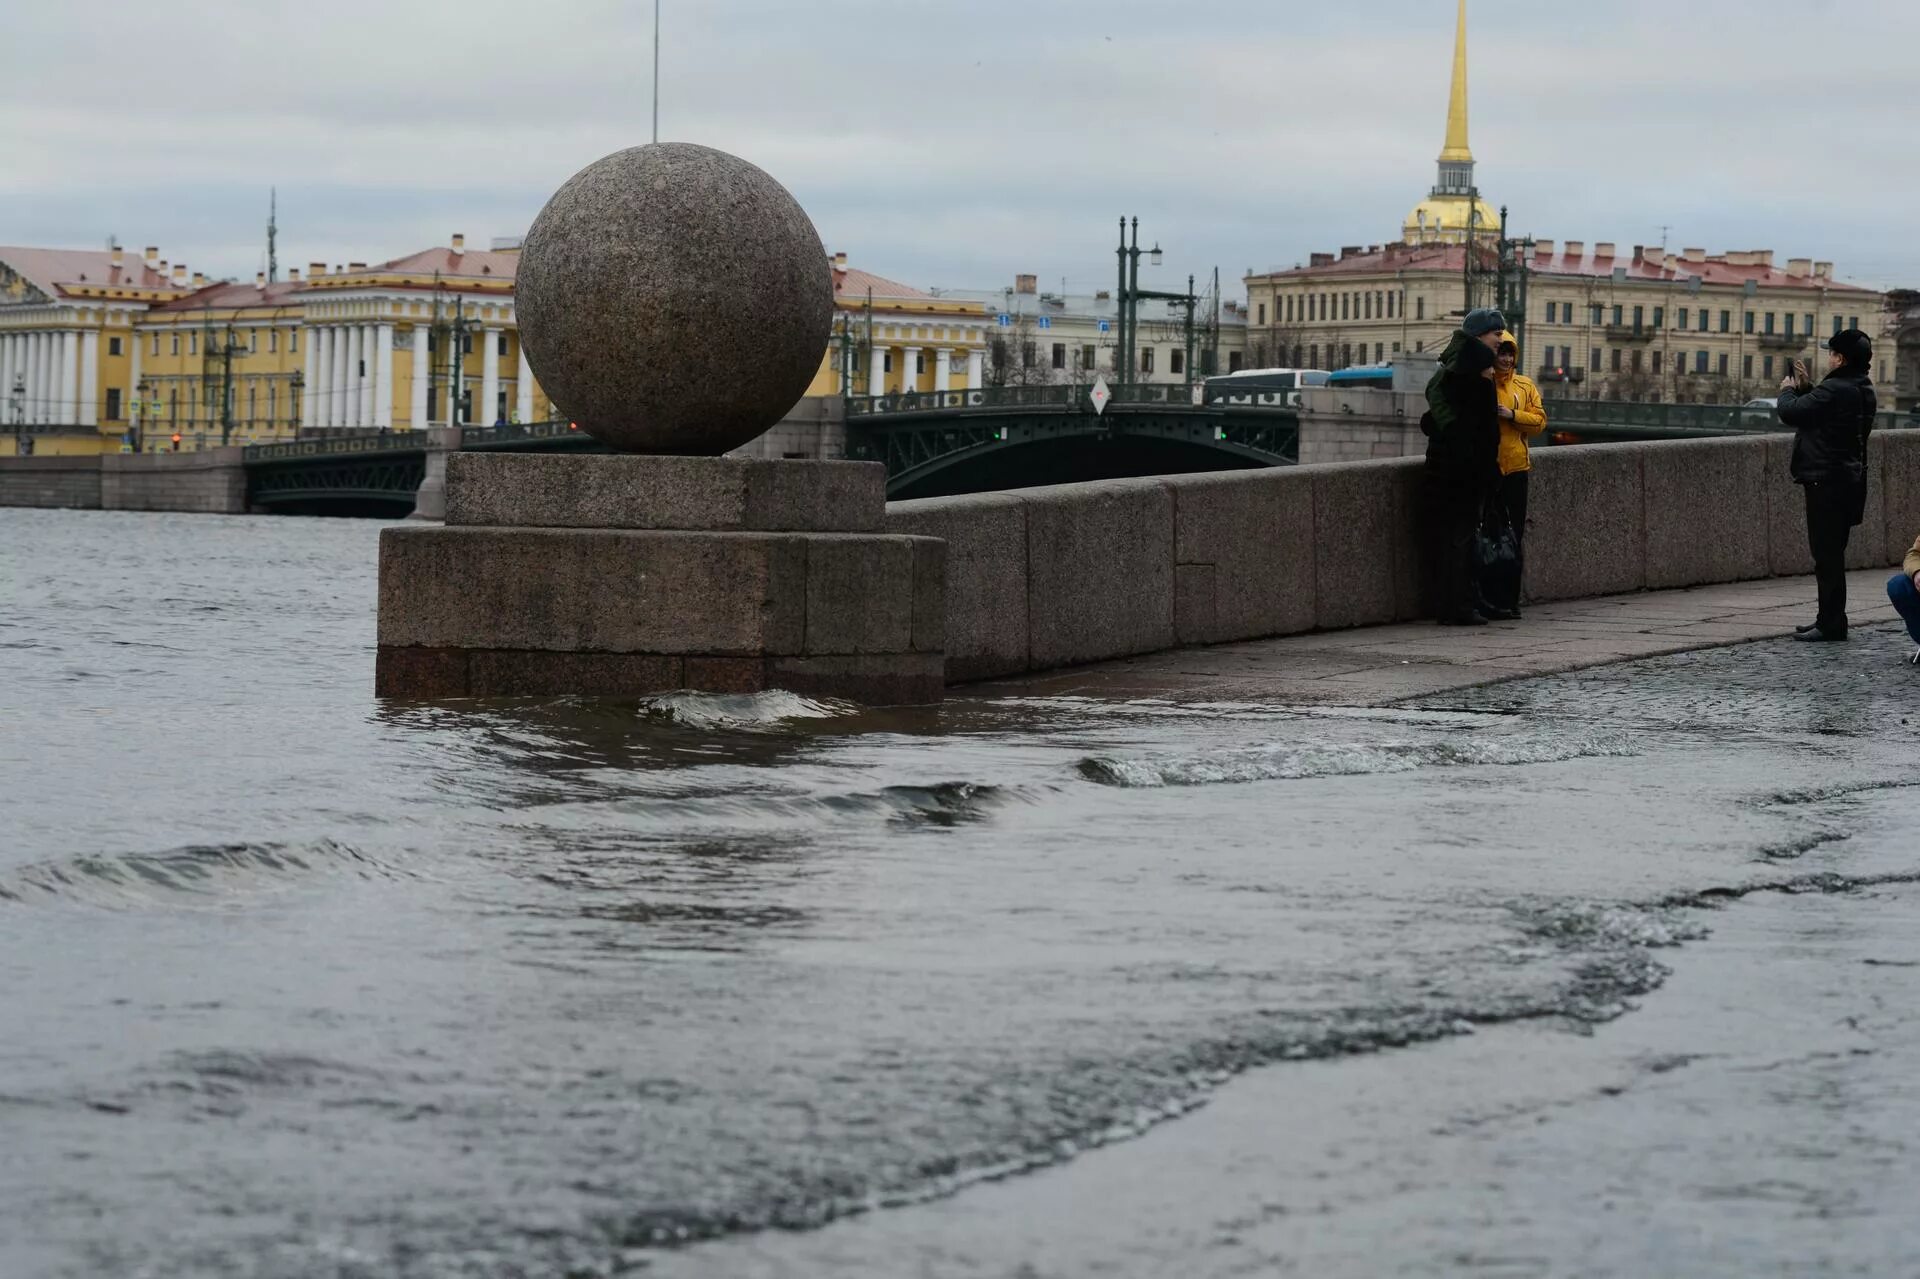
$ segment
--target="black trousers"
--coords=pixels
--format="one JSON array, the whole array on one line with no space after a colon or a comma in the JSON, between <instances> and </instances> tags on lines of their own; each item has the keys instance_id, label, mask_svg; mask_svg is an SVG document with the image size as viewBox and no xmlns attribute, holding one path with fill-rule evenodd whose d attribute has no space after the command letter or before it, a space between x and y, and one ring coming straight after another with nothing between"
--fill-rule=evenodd
<instances>
[{"instance_id":1,"label":"black trousers","mask_svg":"<svg viewBox=\"0 0 1920 1279\"><path fill-rule=\"evenodd\" d=\"M1503 508L1511 522L1518 554L1516 582L1523 582L1525 557L1524 544L1527 514L1529 471L1522 470L1502 476L1495 493L1498 504ZM1520 603L1516 589L1513 598L1494 598L1492 591L1486 594L1487 603L1498 608L1517 609Z\"/></svg>"},{"instance_id":2,"label":"black trousers","mask_svg":"<svg viewBox=\"0 0 1920 1279\"><path fill-rule=\"evenodd\" d=\"M1482 517L1485 495L1485 483L1449 463L1430 459L1426 464L1424 482L1432 561L1435 615L1443 619L1461 617L1473 612L1479 600L1478 575L1475 559L1476 540Z\"/></svg>"},{"instance_id":3,"label":"black trousers","mask_svg":"<svg viewBox=\"0 0 1920 1279\"><path fill-rule=\"evenodd\" d=\"M1843 480L1809 483L1804 486L1809 546L1814 560L1818 597L1817 625L1826 634L1843 634L1847 631L1845 559L1857 499L1856 486Z\"/></svg>"}]
</instances>

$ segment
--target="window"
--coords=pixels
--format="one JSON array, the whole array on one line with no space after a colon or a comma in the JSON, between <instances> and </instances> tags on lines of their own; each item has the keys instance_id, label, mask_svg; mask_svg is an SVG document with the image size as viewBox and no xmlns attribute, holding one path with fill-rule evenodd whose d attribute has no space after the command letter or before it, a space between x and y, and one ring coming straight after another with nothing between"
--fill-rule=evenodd
<instances>
[{"instance_id":1,"label":"window","mask_svg":"<svg viewBox=\"0 0 1920 1279\"><path fill-rule=\"evenodd\" d=\"M1773 368L1774 362L1774 357L1770 355L1763 357L1763 377L1768 378L1773 377L1774 372Z\"/></svg>"},{"instance_id":2,"label":"window","mask_svg":"<svg viewBox=\"0 0 1920 1279\"><path fill-rule=\"evenodd\" d=\"M1595 372L1600 372L1602 368L1602 354L1600 348L1592 348L1589 353L1590 357L1589 364L1590 371Z\"/></svg>"},{"instance_id":3,"label":"window","mask_svg":"<svg viewBox=\"0 0 1920 1279\"><path fill-rule=\"evenodd\" d=\"M1240 371L1243 366L1243 359L1241 351L1229 352L1229 372L1235 372Z\"/></svg>"},{"instance_id":4,"label":"window","mask_svg":"<svg viewBox=\"0 0 1920 1279\"><path fill-rule=\"evenodd\" d=\"M469 386L463 388L460 400L460 407L459 416L462 424L470 424L472 420L472 407L473 389ZM468 341L470 346L471 335L468 335Z\"/></svg>"},{"instance_id":5,"label":"window","mask_svg":"<svg viewBox=\"0 0 1920 1279\"><path fill-rule=\"evenodd\" d=\"M1685 366L1686 362L1685 351L1674 353L1674 374L1681 374L1685 372Z\"/></svg>"},{"instance_id":6,"label":"window","mask_svg":"<svg viewBox=\"0 0 1920 1279\"><path fill-rule=\"evenodd\" d=\"M503 357L508 354L508 340L506 334L504 332L497 334L497 354Z\"/></svg>"},{"instance_id":7,"label":"window","mask_svg":"<svg viewBox=\"0 0 1920 1279\"><path fill-rule=\"evenodd\" d=\"M170 335L170 354L176 356L180 354L180 341L178 333Z\"/></svg>"},{"instance_id":8,"label":"window","mask_svg":"<svg viewBox=\"0 0 1920 1279\"><path fill-rule=\"evenodd\" d=\"M267 417L269 424L275 421L277 414L277 384L270 381L267 388Z\"/></svg>"},{"instance_id":9,"label":"window","mask_svg":"<svg viewBox=\"0 0 1920 1279\"><path fill-rule=\"evenodd\" d=\"M1700 374L1706 374L1709 370L1709 354L1706 350L1696 351L1695 358L1695 373Z\"/></svg>"},{"instance_id":10,"label":"window","mask_svg":"<svg viewBox=\"0 0 1920 1279\"><path fill-rule=\"evenodd\" d=\"M1053 343L1051 350L1051 367L1057 370L1064 370L1067 366L1066 360L1067 352L1066 343Z\"/></svg>"},{"instance_id":11,"label":"window","mask_svg":"<svg viewBox=\"0 0 1920 1279\"><path fill-rule=\"evenodd\" d=\"M1424 351L1424 340L1421 341L1416 341L1415 350L1416 354Z\"/></svg>"},{"instance_id":12,"label":"window","mask_svg":"<svg viewBox=\"0 0 1920 1279\"><path fill-rule=\"evenodd\" d=\"M1844 327L1843 322L1843 317L1837 314L1832 317L1832 332L1836 334L1840 333Z\"/></svg>"},{"instance_id":13,"label":"window","mask_svg":"<svg viewBox=\"0 0 1920 1279\"><path fill-rule=\"evenodd\" d=\"M1775 324L1776 314L1773 312L1768 312L1764 314L1764 333L1770 335L1775 332Z\"/></svg>"},{"instance_id":14,"label":"window","mask_svg":"<svg viewBox=\"0 0 1920 1279\"><path fill-rule=\"evenodd\" d=\"M1590 323L1596 325L1603 323L1603 307L1599 304L1590 304Z\"/></svg>"},{"instance_id":15,"label":"window","mask_svg":"<svg viewBox=\"0 0 1920 1279\"><path fill-rule=\"evenodd\" d=\"M1572 367L1571 354L1571 349L1568 345L1559 347L1559 366L1563 371Z\"/></svg>"},{"instance_id":16,"label":"window","mask_svg":"<svg viewBox=\"0 0 1920 1279\"><path fill-rule=\"evenodd\" d=\"M885 351L883 354L882 373L890 373L893 371L893 363L890 351ZM1004 359L996 351L996 364L1004 363Z\"/></svg>"},{"instance_id":17,"label":"window","mask_svg":"<svg viewBox=\"0 0 1920 1279\"><path fill-rule=\"evenodd\" d=\"M439 396L439 389L429 386L427 401L427 420L431 422L440 419Z\"/></svg>"},{"instance_id":18,"label":"window","mask_svg":"<svg viewBox=\"0 0 1920 1279\"><path fill-rule=\"evenodd\" d=\"M119 356L123 353L122 340L120 337L110 337L108 344L108 354L111 356Z\"/></svg>"},{"instance_id":19,"label":"window","mask_svg":"<svg viewBox=\"0 0 1920 1279\"><path fill-rule=\"evenodd\" d=\"M1743 326L1745 334L1753 334L1755 331L1755 314L1751 312L1743 312Z\"/></svg>"},{"instance_id":20,"label":"window","mask_svg":"<svg viewBox=\"0 0 1920 1279\"><path fill-rule=\"evenodd\" d=\"M1806 313L1803 315L1804 323L1804 331L1808 336L1812 336L1815 331L1815 316L1811 313Z\"/></svg>"},{"instance_id":21,"label":"window","mask_svg":"<svg viewBox=\"0 0 1920 1279\"><path fill-rule=\"evenodd\" d=\"M1678 320L1677 327L1682 330L1689 328L1689 308L1680 308L1678 312Z\"/></svg>"},{"instance_id":22,"label":"window","mask_svg":"<svg viewBox=\"0 0 1920 1279\"><path fill-rule=\"evenodd\" d=\"M916 351L914 360L915 366L913 371L917 375L925 373L926 369L926 358L924 352Z\"/></svg>"},{"instance_id":23,"label":"window","mask_svg":"<svg viewBox=\"0 0 1920 1279\"><path fill-rule=\"evenodd\" d=\"M1730 321L1731 311L1723 309L1719 314L1719 332L1724 333L1730 332Z\"/></svg>"},{"instance_id":24,"label":"window","mask_svg":"<svg viewBox=\"0 0 1920 1279\"><path fill-rule=\"evenodd\" d=\"M1750 355L1745 355L1743 361L1743 377L1751 379L1753 376L1754 356Z\"/></svg>"},{"instance_id":25,"label":"window","mask_svg":"<svg viewBox=\"0 0 1920 1279\"><path fill-rule=\"evenodd\" d=\"M1642 367L1642 352L1636 348L1630 354L1630 367L1633 372L1640 372Z\"/></svg>"},{"instance_id":26,"label":"window","mask_svg":"<svg viewBox=\"0 0 1920 1279\"><path fill-rule=\"evenodd\" d=\"M250 383L247 389L247 407L245 420L250 424L256 419L256 386Z\"/></svg>"},{"instance_id":27,"label":"window","mask_svg":"<svg viewBox=\"0 0 1920 1279\"><path fill-rule=\"evenodd\" d=\"M277 329L268 329L268 347L269 353L274 353L278 351L278 333Z\"/></svg>"},{"instance_id":28,"label":"window","mask_svg":"<svg viewBox=\"0 0 1920 1279\"><path fill-rule=\"evenodd\" d=\"M159 335L157 332L151 335L150 351L150 355L156 357L159 355Z\"/></svg>"},{"instance_id":29,"label":"window","mask_svg":"<svg viewBox=\"0 0 1920 1279\"><path fill-rule=\"evenodd\" d=\"M470 331L462 334L461 351L463 355L473 353L473 336ZM464 405L467 397L463 395L463 415L469 415L469 406Z\"/></svg>"},{"instance_id":30,"label":"window","mask_svg":"<svg viewBox=\"0 0 1920 1279\"><path fill-rule=\"evenodd\" d=\"M1346 368L1351 367L1353 362L1352 355L1352 348L1351 344L1342 344L1341 351L1340 368Z\"/></svg>"},{"instance_id":31,"label":"window","mask_svg":"<svg viewBox=\"0 0 1920 1279\"><path fill-rule=\"evenodd\" d=\"M122 392L121 388L107 388L106 419L110 421L116 421L121 419Z\"/></svg>"},{"instance_id":32,"label":"window","mask_svg":"<svg viewBox=\"0 0 1920 1279\"><path fill-rule=\"evenodd\" d=\"M1618 348L1611 349L1611 368L1613 372L1620 372L1622 368L1622 351Z\"/></svg>"},{"instance_id":33,"label":"window","mask_svg":"<svg viewBox=\"0 0 1920 1279\"><path fill-rule=\"evenodd\" d=\"M1611 324L1616 327L1624 326L1624 309L1622 305L1617 304L1612 306L1611 311Z\"/></svg>"},{"instance_id":34,"label":"window","mask_svg":"<svg viewBox=\"0 0 1920 1279\"><path fill-rule=\"evenodd\" d=\"M1318 344L1313 344L1309 346L1308 367L1315 368L1319 367L1320 362L1319 349Z\"/></svg>"},{"instance_id":35,"label":"window","mask_svg":"<svg viewBox=\"0 0 1920 1279\"><path fill-rule=\"evenodd\" d=\"M1080 357L1080 368L1091 370L1095 367L1097 358L1096 346L1091 345L1082 346Z\"/></svg>"},{"instance_id":36,"label":"window","mask_svg":"<svg viewBox=\"0 0 1920 1279\"><path fill-rule=\"evenodd\" d=\"M1416 299L1416 319L1425 319L1425 297L1420 297Z\"/></svg>"},{"instance_id":37,"label":"window","mask_svg":"<svg viewBox=\"0 0 1920 1279\"><path fill-rule=\"evenodd\" d=\"M1723 377L1728 375L1729 371L1729 356L1722 352L1718 357L1718 363L1717 370L1719 375Z\"/></svg>"},{"instance_id":38,"label":"window","mask_svg":"<svg viewBox=\"0 0 1920 1279\"><path fill-rule=\"evenodd\" d=\"M1402 349L1402 344L1399 342L1393 342L1391 348L1392 352L1397 355L1401 353Z\"/></svg>"},{"instance_id":39,"label":"window","mask_svg":"<svg viewBox=\"0 0 1920 1279\"><path fill-rule=\"evenodd\" d=\"M1362 318L1373 319L1373 294L1370 292L1362 295L1361 301L1363 314Z\"/></svg>"},{"instance_id":40,"label":"window","mask_svg":"<svg viewBox=\"0 0 1920 1279\"><path fill-rule=\"evenodd\" d=\"M1347 293L1341 293L1340 300L1339 319L1344 320L1350 319L1352 295Z\"/></svg>"},{"instance_id":41,"label":"window","mask_svg":"<svg viewBox=\"0 0 1920 1279\"><path fill-rule=\"evenodd\" d=\"M1175 350L1169 353L1169 371L1173 374L1184 374L1184 350Z\"/></svg>"},{"instance_id":42,"label":"window","mask_svg":"<svg viewBox=\"0 0 1920 1279\"><path fill-rule=\"evenodd\" d=\"M1633 309L1633 327L1637 333L1642 327L1644 315L1644 307L1636 305ZM1655 323L1657 328L1659 323L1658 316L1657 311Z\"/></svg>"},{"instance_id":43,"label":"window","mask_svg":"<svg viewBox=\"0 0 1920 1279\"><path fill-rule=\"evenodd\" d=\"M1264 326L1266 323L1266 314L1267 308L1265 302L1258 305L1258 314L1257 323Z\"/></svg>"},{"instance_id":44,"label":"window","mask_svg":"<svg viewBox=\"0 0 1920 1279\"><path fill-rule=\"evenodd\" d=\"M1152 373L1154 369L1154 350L1151 346L1140 350L1140 373Z\"/></svg>"},{"instance_id":45,"label":"window","mask_svg":"<svg viewBox=\"0 0 1920 1279\"><path fill-rule=\"evenodd\" d=\"M1032 340L1023 340L1021 346L1021 360L1023 368L1034 368L1037 362L1037 343Z\"/></svg>"},{"instance_id":46,"label":"window","mask_svg":"<svg viewBox=\"0 0 1920 1279\"><path fill-rule=\"evenodd\" d=\"M1395 294L1390 291L1385 294L1386 318L1394 318L1395 314Z\"/></svg>"},{"instance_id":47,"label":"window","mask_svg":"<svg viewBox=\"0 0 1920 1279\"><path fill-rule=\"evenodd\" d=\"M1698 314L1698 320L1697 331L1703 333L1709 331L1709 314L1707 308L1701 308ZM1722 311L1722 331L1725 332L1726 318L1726 313Z\"/></svg>"},{"instance_id":48,"label":"window","mask_svg":"<svg viewBox=\"0 0 1920 1279\"><path fill-rule=\"evenodd\" d=\"M1384 362L1385 353L1384 344L1376 342L1374 348L1374 362L1377 364Z\"/></svg>"},{"instance_id":49,"label":"window","mask_svg":"<svg viewBox=\"0 0 1920 1279\"><path fill-rule=\"evenodd\" d=\"M194 332L189 332L188 337L188 353L190 356L198 354L198 344L197 340L198 334Z\"/></svg>"},{"instance_id":50,"label":"window","mask_svg":"<svg viewBox=\"0 0 1920 1279\"><path fill-rule=\"evenodd\" d=\"M169 422L178 422L178 387L169 388L168 403L168 416ZM177 343L177 336L174 341Z\"/></svg>"},{"instance_id":51,"label":"window","mask_svg":"<svg viewBox=\"0 0 1920 1279\"><path fill-rule=\"evenodd\" d=\"M257 341L258 329L249 329L247 332L247 349L250 354L257 352Z\"/></svg>"},{"instance_id":52,"label":"window","mask_svg":"<svg viewBox=\"0 0 1920 1279\"><path fill-rule=\"evenodd\" d=\"M1784 313L1784 333L1788 336L1793 336L1795 331L1795 317L1793 313Z\"/></svg>"},{"instance_id":53,"label":"window","mask_svg":"<svg viewBox=\"0 0 1920 1279\"><path fill-rule=\"evenodd\" d=\"M297 326L289 328L288 345L287 349L291 353L297 353L299 349L299 331Z\"/></svg>"},{"instance_id":54,"label":"window","mask_svg":"<svg viewBox=\"0 0 1920 1279\"><path fill-rule=\"evenodd\" d=\"M1860 320L1858 316L1850 317L1848 328L1856 330L1860 329Z\"/></svg>"}]
</instances>

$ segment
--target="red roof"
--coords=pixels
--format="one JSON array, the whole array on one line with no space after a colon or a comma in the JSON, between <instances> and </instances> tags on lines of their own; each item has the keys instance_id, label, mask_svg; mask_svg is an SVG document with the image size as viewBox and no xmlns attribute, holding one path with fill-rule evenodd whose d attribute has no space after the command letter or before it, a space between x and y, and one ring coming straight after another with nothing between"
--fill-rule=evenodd
<instances>
[{"instance_id":1,"label":"red roof","mask_svg":"<svg viewBox=\"0 0 1920 1279\"><path fill-rule=\"evenodd\" d=\"M280 281L259 287L252 283L215 283L169 303L153 308L157 312L194 311L204 309L233 309L291 304L293 294L303 291L304 283L296 281Z\"/></svg>"},{"instance_id":2,"label":"red roof","mask_svg":"<svg viewBox=\"0 0 1920 1279\"><path fill-rule=\"evenodd\" d=\"M1535 275L1608 278L1617 267L1624 270L1629 281L1680 283L1692 276L1700 276L1706 285L1739 285L1750 279L1767 289L1791 288L1872 294L1873 290L1809 274L1794 275L1774 266L1729 263L1724 254L1690 262L1679 256L1668 256L1660 267L1631 254L1601 258L1587 245L1579 258L1568 256L1560 245L1550 253L1537 252L1527 263ZM1464 271L1466 249L1461 245L1418 245L1392 244L1359 252L1350 252L1330 262L1268 273L1275 278L1362 274L1415 270L1458 273ZM1478 250L1491 265L1491 250Z\"/></svg>"},{"instance_id":3,"label":"red roof","mask_svg":"<svg viewBox=\"0 0 1920 1279\"><path fill-rule=\"evenodd\" d=\"M122 250L122 265L114 267L110 250L77 250L0 246L0 259L50 298L61 296L66 285L152 289L171 287L169 279L157 271L149 269L140 255Z\"/></svg>"},{"instance_id":4,"label":"red roof","mask_svg":"<svg viewBox=\"0 0 1920 1279\"><path fill-rule=\"evenodd\" d=\"M932 299L933 294L856 268L836 266L833 270L833 286L835 295L843 297L864 297L870 289L874 297Z\"/></svg>"},{"instance_id":5,"label":"red roof","mask_svg":"<svg viewBox=\"0 0 1920 1279\"><path fill-rule=\"evenodd\" d=\"M457 254L450 248L442 246L428 249L388 261L368 269L341 273L347 276L370 275L416 275L430 279L436 271L445 279L464 277L513 280L517 273L520 253L468 250ZM340 279L341 275L331 275L327 279Z\"/></svg>"}]
</instances>

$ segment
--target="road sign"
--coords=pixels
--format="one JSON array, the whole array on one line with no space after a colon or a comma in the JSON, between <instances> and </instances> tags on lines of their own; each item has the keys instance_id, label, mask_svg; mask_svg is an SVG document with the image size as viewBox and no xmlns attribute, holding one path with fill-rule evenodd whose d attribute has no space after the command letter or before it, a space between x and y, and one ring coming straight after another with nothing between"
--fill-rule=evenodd
<instances>
[{"instance_id":1,"label":"road sign","mask_svg":"<svg viewBox=\"0 0 1920 1279\"><path fill-rule=\"evenodd\" d=\"M1104 334L1111 331L1111 326L1109 320L1101 319L1098 323L1098 332Z\"/></svg>"},{"instance_id":2,"label":"road sign","mask_svg":"<svg viewBox=\"0 0 1920 1279\"><path fill-rule=\"evenodd\" d=\"M1051 325L1051 321L1050 317L1044 316L1039 316L1036 322L1038 328L1043 329L1050 329Z\"/></svg>"},{"instance_id":3,"label":"road sign","mask_svg":"<svg viewBox=\"0 0 1920 1279\"><path fill-rule=\"evenodd\" d=\"M1102 415L1105 407L1111 398L1111 393L1103 376L1098 377L1088 393L1097 416Z\"/></svg>"},{"instance_id":4,"label":"road sign","mask_svg":"<svg viewBox=\"0 0 1920 1279\"><path fill-rule=\"evenodd\" d=\"M1001 327L1010 327L1012 324L1012 317L1006 313L1002 313L997 316L997 324Z\"/></svg>"}]
</instances>

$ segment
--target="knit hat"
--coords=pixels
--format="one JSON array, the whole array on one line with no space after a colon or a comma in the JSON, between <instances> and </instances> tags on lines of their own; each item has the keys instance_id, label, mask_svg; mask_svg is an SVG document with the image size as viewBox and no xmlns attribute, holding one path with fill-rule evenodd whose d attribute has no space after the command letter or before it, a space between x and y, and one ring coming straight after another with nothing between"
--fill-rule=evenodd
<instances>
[{"instance_id":1,"label":"knit hat","mask_svg":"<svg viewBox=\"0 0 1920 1279\"><path fill-rule=\"evenodd\" d=\"M1489 308L1478 308L1468 312L1462 322L1461 329L1467 336L1477 338L1491 332L1505 331L1507 327L1506 321L1500 310Z\"/></svg>"},{"instance_id":2,"label":"knit hat","mask_svg":"<svg viewBox=\"0 0 1920 1279\"><path fill-rule=\"evenodd\" d=\"M1850 366L1868 366L1872 359L1872 345L1869 336L1864 331L1849 328L1834 334L1826 345L1828 349L1841 355Z\"/></svg>"}]
</instances>

